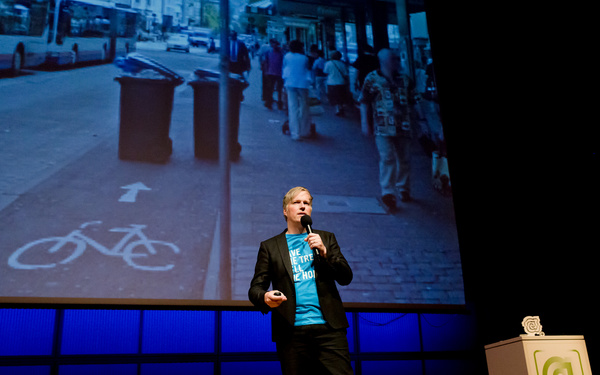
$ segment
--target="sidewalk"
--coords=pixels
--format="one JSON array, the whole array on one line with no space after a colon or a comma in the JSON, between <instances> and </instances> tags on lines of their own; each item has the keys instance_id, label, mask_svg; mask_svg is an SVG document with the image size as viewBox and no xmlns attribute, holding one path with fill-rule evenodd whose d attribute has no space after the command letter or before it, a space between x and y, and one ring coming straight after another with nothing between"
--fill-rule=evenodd
<instances>
[{"instance_id":1,"label":"sidewalk","mask_svg":"<svg viewBox=\"0 0 600 375\"><path fill-rule=\"evenodd\" d=\"M288 188L299 185L306 186L314 196L313 207L314 227L334 232L342 249L354 272L354 282L348 286L340 288L344 302L409 303L463 303L462 277L453 207L451 198L443 197L432 188L430 159L416 141L413 146L411 185L413 202L399 204L398 212L388 215L379 202L378 157L373 138L361 135L358 111L349 110L345 118L336 117L332 106L324 105L325 114L312 117L319 135L312 141L296 142L281 133L281 126L287 117L283 111L265 109L261 100L260 71L255 67L249 77L251 85L245 92L245 100L242 104L239 140L242 145L241 160L232 165L232 254L233 299L245 300L260 242L285 230L281 201Z\"/></svg>"}]
</instances>

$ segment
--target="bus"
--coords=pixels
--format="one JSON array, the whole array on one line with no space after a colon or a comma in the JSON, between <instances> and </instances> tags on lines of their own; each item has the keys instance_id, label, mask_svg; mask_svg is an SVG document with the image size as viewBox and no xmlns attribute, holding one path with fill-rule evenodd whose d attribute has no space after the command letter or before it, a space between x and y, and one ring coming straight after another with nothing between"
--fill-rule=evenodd
<instances>
[{"instance_id":1,"label":"bus","mask_svg":"<svg viewBox=\"0 0 600 375\"><path fill-rule=\"evenodd\" d=\"M138 13L132 9L120 7L112 3L96 0L0 0L0 69L10 69L15 75L24 67L34 67L43 63L54 65L70 65L86 61L108 61L116 56L123 55L135 50L135 42L137 34Z\"/></svg>"},{"instance_id":2,"label":"bus","mask_svg":"<svg viewBox=\"0 0 600 375\"><path fill-rule=\"evenodd\" d=\"M119 7L115 4L96 0L54 0L50 2L49 13L50 34L48 40L48 46L47 63L55 65L75 64L79 62L90 61L106 61L120 55L134 51L137 33L138 13L132 9Z\"/></svg>"},{"instance_id":3,"label":"bus","mask_svg":"<svg viewBox=\"0 0 600 375\"><path fill-rule=\"evenodd\" d=\"M49 0L32 0L28 1L14 0L0 0L0 69L11 69L14 74L18 74L21 68L37 66L45 62L47 53L48 35Z\"/></svg>"}]
</instances>

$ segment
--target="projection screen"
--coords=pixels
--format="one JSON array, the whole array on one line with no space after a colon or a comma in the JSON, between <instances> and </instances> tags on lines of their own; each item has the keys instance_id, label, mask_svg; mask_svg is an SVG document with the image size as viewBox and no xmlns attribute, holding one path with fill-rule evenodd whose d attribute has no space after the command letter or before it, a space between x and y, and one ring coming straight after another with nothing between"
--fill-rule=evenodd
<instances>
[{"instance_id":1,"label":"projection screen","mask_svg":"<svg viewBox=\"0 0 600 375\"><path fill-rule=\"evenodd\" d=\"M215 148L217 101L211 76L219 67L218 5L211 2L189 1L186 8L160 10L136 1L125 5L92 0L0 0L0 246L0 303L50 303L245 307L260 242L281 233L286 227L282 212L282 196L293 186L305 186L313 193L313 227L333 232L354 272L352 284L338 288L348 307L456 306L465 304L456 224L425 13L420 2L400 2L305 2L287 1L231 2L231 25L248 50L251 66L243 89L239 113L239 131L231 130L242 150L230 163L231 194L228 207L221 202L220 165L216 158L197 154ZM403 151L409 156L409 166L398 166L409 178L411 201L398 201L395 211L381 203L380 157L374 136L362 134L357 61L367 44L378 50L387 45L399 54L402 73L410 78L418 98L410 117L412 138ZM348 68L351 97L341 117L330 104L323 79L314 75L309 93L310 112L315 134L302 142L290 139L288 97L275 91L273 107L265 109L261 56L272 37L285 49L290 40L301 40L308 55L312 44L329 60L337 49ZM159 68L129 72L110 61L133 52L160 64ZM145 152L155 156L168 150L162 160L132 160L124 156L128 147L146 148ZM166 130L168 142L161 150L151 150L147 138ZM186 80L181 84L164 83L164 66ZM221 228L220 211L230 208L229 228ZM142 128L132 129L132 116L144 119ZM230 247L222 248L222 234L230 232ZM151 83L142 89L128 86L137 80ZM199 85L197 70L209 71Z\"/></svg>"}]
</instances>

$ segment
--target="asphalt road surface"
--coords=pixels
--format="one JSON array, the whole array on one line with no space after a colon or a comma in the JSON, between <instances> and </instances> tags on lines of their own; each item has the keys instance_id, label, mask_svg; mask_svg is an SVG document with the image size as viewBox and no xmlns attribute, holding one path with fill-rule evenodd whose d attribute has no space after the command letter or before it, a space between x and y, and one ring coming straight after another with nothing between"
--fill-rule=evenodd
<instances>
[{"instance_id":1,"label":"asphalt road surface","mask_svg":"<svg viewBox=\"0 0 600 375\"><path fill-rule=\"evenodd\" d=\"M137 298L202 299L216 217L216 164L192 159L192 99L189 86L178 86L176 105L182 108L174 112L172 132L175 144L169 166L140 162L121 161L116 157L118 141L120 86L114 79L121 72L113 64L105 64L58 71L30 71L20 77L0 79L0 148L3 160L0 169L0 232L2 261L0 265L0 295L22 297ZM138 51L160 62L187 78L199 67L216 68L217 56L150 50Z\"/></svg>"}]
</instances>

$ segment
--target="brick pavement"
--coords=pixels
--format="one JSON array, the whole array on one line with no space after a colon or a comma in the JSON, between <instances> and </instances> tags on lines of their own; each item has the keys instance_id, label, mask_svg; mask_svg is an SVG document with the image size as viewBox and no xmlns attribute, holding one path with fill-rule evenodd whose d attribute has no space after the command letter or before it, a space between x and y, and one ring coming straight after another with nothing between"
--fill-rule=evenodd
<instances>
[{"instance_id":1,"label":"brick pavement","mask_svg":"<svg viewBox=\"0 0 600 375\"><path fill-rule=\"evenodd\" d=\"M245 91L245 100L242 104L239 138L243 148L241 160L232 165L232 265L234 299L245 300L260 241L280 233L285 227L281 204L282 196L291 186L304 185L315 195L331 195L374 198L379 196L377 151L373 139L361 135L358 111L350 111L346 118L335 117L333 107L325 106L325 114L312 117L317 126L318 138L310 141L296 142L281 133L281 126L287 117L284 112L264 108L260 99L260 72L255 68L250 75L251 86ZM320 212L323 202L313 201L313 218L316 228L334 232L345 256L352 266L355 276L351 285L340 288L344 302L435 304L436 303L464 303L461 267L452 200L434 191L431 181L431 161L416 142L413 146L411 183L414 200L409 203L399 203L399 211L393 214L347 213Z\"/></svg>"}]
</instances>

